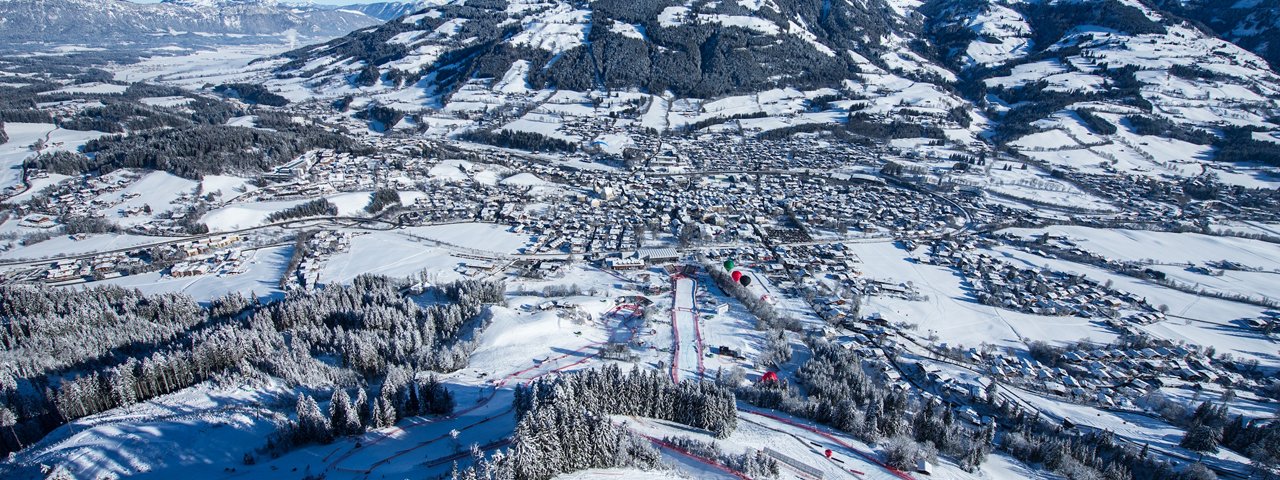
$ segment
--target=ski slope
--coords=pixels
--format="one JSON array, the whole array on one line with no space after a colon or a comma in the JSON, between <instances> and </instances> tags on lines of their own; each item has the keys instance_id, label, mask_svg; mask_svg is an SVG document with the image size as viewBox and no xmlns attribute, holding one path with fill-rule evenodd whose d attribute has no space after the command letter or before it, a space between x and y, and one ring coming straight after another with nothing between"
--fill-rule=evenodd
<instances>
[{"instance_id":1,"label":"ski slope","mask_svg":"<svg viewBox=\"0 0 1280 480\"><path fill-rule=\"evenodd\" d=\"M674 345L672 369L673 380L677 381L699 378L703 370L701 333L698 327L694 299L696 288L696 283L693 279L681 276L676 279L672 312L672 325L674 337Z\"/></svg>"}]
</instances>

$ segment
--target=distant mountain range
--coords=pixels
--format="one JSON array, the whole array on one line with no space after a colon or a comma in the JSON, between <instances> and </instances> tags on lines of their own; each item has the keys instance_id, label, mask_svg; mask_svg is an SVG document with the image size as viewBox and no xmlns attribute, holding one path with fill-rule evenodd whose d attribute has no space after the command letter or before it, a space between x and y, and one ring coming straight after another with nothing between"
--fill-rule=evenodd
<instances>
[{"instance_id":1,"label":"distant mountain range","mask_svg":"<svg viewBox=\"0 0 1280 480\"><path fill-rule=\"evenodd\" d=\"M358 11L367 15L378 19L384 21L390 20L414 13L419 10L442 3L428 0L426 1L384 2L361 4L355 4L339 7L340 9L345 10Z\"/></svg>"},{"instance_id":2,"label":"distant mountain range","mask_svg":"<svg viewBox=\"0 0 1280 480\"><path fill-rule=\"evenodd\" d=\"M383 22L377 16L346 8L290 5L270 0L168 0L154 4L139 4L121 0L2 0L0 4L0 42L12 48L27 44L65 44L80 43L98 45L108 42L122 46L181 42L210 43L260 41L264 37L330 38Z\"/></svg>"}]
</instances>

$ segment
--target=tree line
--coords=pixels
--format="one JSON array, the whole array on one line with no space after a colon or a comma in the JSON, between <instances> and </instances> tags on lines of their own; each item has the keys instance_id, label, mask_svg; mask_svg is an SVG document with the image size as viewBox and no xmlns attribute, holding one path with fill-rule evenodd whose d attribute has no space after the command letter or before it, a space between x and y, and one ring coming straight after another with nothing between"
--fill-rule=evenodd
<instances>
[{"instance_id":1,"label":"tree line","mask_svg":"<svg viewBox=\"0 0 1280 480\"><path fill-rule=\"evenodd\" d=\"M213 90L216 93L230 97L240 99L247 103L264 105L278 107L283 107L289 104L289 100L282 96L272 92L260 84L238 83L217 85Z\"/></svg>"},{"instance_id":2,"label":"tree line","mask_svg":"<svg viewBox=\"0 0 1280 480\"><path fill-rule=\"evenodd\" d=\"M508 452L499 452L488 458L478 455L472 465L461 469L455 465L451 478L466 480L547 480L560 474L594 468L626 467L652 469L659 465L661 456L646 440L611 421L610 415L636 416L666 420L709 431L723 439L736 428L736 408L733 395L728 389L704 382L674 382L656 370L633 369L626 374L615 364L600 368L566 374L553 378L541 378L526 386L517 386L513 403L518 421ZM741 468L777 471L776 463L750 456L738 457L724 454L726 460ZM715 447L681 442L700 453L711 453Z\"/></svg>"},{"instance_id":3,"label":"tree line","mask_svg":"<svg viewBox=\"0 0 1280 480\"><path fill-rule=\"evenodd\" d=\"M577 150L577 145L569 141L547 136L536 132L504 130L490 131L478 130L457 135L461 140L507 148L538 152L546 151L559 152L572 152Z\"/></svg>"},{"instance_id":4,"label":"tree line","mask_svg":"<svg viewBox=\"0 0 1280 480\"><path fill-rule=\"evenodd\" d=\"M634 369L626 374L615 364L573 375L564 375L551 379L539 379L528 386L517 388L514 402L518 416L563 396L573 399L586 409L612 415L628 415L666 420L709 431L719 438L725 438L735 430L737 425L737 411L732 392L725 388L704 382L686 382L674 383L659 371Z\"/></svg>"},{"instance_id":5,"label":"tree line","mask_svg":"<svg viewBox=\"0 0 1280 480\"><path fill-rule=\"evenodd\" d=\"M336 285L309 292L297 292L269 305L237 293L213 300L207 309L182 294L147 295L119 287L97 287L78 292L47 287L0 287L0 314L10 321L0 328L0 357L5 360L0 372L0 410L13 414L12 436L3 440L4 451L11 451L68 421L172 392L226 374L268 374L292 384L353 386L391 382L397 390L381 392L395 408L395 418L422 410L398 405L404 371L450 371L464 367L475 344L473 333L488 326L485 305L504 302L502 283L467 280L435 287L429 293L448 301L424 307L404 293L406 281L365 274L348 285ZM320 358L337 359L333 364Z\"/></svg>"},{"instance_id":6,"label":"tree line","mask_svg":"<svg viewBox=\"0 0 1280 480\"><path fill-rule=\"evenodd\" d=\"M338 214L338 207L327 199L321 198L310 201L282 210L271 213L267 218L267 222L277 222L290 219L317 216L334 216Z\"/></svg>"},{"instance_id":7,"label":"tree line","mask_svg":"<svg viewBox=\"0 0 1280 480\"><path fill-rule=\"evenodd\" d=\"M68 175L77 175L89 172L106 173L123 168L141 168L165 171L185 178L198 179L207 174L240 173L259 173L313 149L331 149L341 151L359 151L353 140L339 134L316 130L305 133L276 132L244 127L203 125L198 126L139 132L127 136L113 135L91 140L82 148L89 155L39 158L32 162L33 167Z\"/></svg>"},{"instance_id":8,"label":"tree line","mask_svg":"<svg viewBox=\"0 0 1280 480\"><path fill-rule=\"evenodd\" d=\"M990 451L995 434L994 425L980 428L968 428L956 419L951 407L926 400L913 408L912 401L903 390L890 388L879 378L868 374L860 356L822 338L812 336L805 339L814 355L796 371L795 378L805 389L805 396L793 387L781 383L771 382L736 387L736 393L739 399L756 406L777 409L802 418L833 426L871 444L886 440L897 445L896 468L912 468L916 462L941 452L954 457L963 468L971 470L981 465ZM717 374L721 383L736 383L736 375Z\"/></svg>"},{"instance_id":9,"label":"tree line","mask_svg":"<svg viewBox=\"0 0 1280 480\"><path fill-rule=\"evenodd\" d=\"M368 213L373 214L381 212L388 207L392 205L401 205L401 198L399 192L393 188L381 188L371 193L369 202L364 209Z\"/></svg>"},{"instance_id":10,"label":"tree line","mask_svg":"<svg viewBox=\"0 0 1280 480\"><path fill-rule=\"evenodd\" d=\"M312 443L327 444L337 437L359 434L371 429L393 426L398 419L424 415L440 416L451 413L456 405L453 395L434 374L414 374L404 369L395 368L388 374L378 389L357 388L354 401L345 388L335 388L329 400L327 415L321 411L318 403L310 394L304 393L298 396L295 408L295 419L274 434L264 449L268 454L277 455L292 447Z\"/></svg>"}]
</instances>

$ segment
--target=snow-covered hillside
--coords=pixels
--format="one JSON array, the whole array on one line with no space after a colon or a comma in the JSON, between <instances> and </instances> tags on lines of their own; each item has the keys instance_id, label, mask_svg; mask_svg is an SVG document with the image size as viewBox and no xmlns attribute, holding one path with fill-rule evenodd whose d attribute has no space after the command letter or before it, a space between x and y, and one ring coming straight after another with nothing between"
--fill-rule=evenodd
<instances>
[{"instance_id":1,"label":"snow-covered hillside","mask_svg":"<svg viewBox=\"0 0 1280 480\"><path fill-rule=\"evenodd\" d=\"M635 143L618 131L607 142L575 130L574 124L597 124L607 115L614 126L671 131L738 131L749 133L845 130L874 138L943 139L943 149L905 148L921 156L981 155L1003 145L1049 168L1195 176L1205 161L1246 159L1264 144L1227 145L1245 128L1264 138L1279 127L1270 120L1279 109L1280 79L1262 58L1166 13L1132 1L1100 0L1081 3L948 0L899 5L835 2L819 8L800 2L696 2L635 5L610 1L579 4L550 0L442 4L330 42L289 52L249 76L292 98L350 98L348 115L375 120L389 111L369 112L374 106L409 115L395 125L374 124L377 129L412 128L438 136L485 129L527 132L583 146ZM1224 176L1228 182L1254 187L1267 176Z\"/></svg>"}]
</instances>

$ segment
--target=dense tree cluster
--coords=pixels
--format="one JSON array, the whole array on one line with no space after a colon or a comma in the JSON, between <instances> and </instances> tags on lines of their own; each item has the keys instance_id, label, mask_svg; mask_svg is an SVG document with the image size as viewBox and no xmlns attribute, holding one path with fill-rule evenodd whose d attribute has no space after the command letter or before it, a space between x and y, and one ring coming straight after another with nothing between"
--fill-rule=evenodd
<instances>
[{"instance_id":1,"label":"dense tree cluster","mask_svg":"<svg viewBox=\"0 0 1280 480\"><path fill-rule=\"evenodd\" d=\"M577 144L560 139L551 137L536 132L505 130L497 131L487 131L479 130L461 134L457 137L462 140L508 148L539 152L547 151L554 152L572 152L577 150Z\"/></svg>"},{"instance_id":2,"label":"dense tree cluster","mask_svg":"<svg viewBox=\"0 0 1280 480\"><path fill-rule=\"evenodd\" d=\"M776 459L765 454L760 450L750 451L736 454L722 451L716 444L697 440L689 437L666 437L663 441L683 451L699 457L713 460L719 464L742 474L749 478L769 479L778 477L780 473L780 466Z\"/></svg>"},{"instance_id":3,"label":"dense tree cluster","mask_svg":"<svg viewBox=\"0 0 1280 480\"><path fill-rule=\"evenodd\" d=\"M338 207L326 199L320 198L297 205L286 209L271 213L267 218L267 222L277 222L290 219L301 218L315 216L333 216L338 214Z\"/></svg>"},{"instance_id":4,"label":"dense tree cluster","mask_svg":"<svg viewBox=\"0 0 1280 480\"><path fill-rule=\"evenodd\" d=\"M1150 18L1139 8L1125 4L1117 0L1101 0L1082 3L1066 2L1019 4L1017 7L1031 25L1032 43L1037 49L1049 49L1070 30L1082 25L1093 25L1135 35L1150 34L1163 34L1167 32L1164 26Z\"/></svg>"},{"instance_id":5,"label":"dense tree cluster","mask_svg":"<svg viewBox=\"0 0 1280 480\"><path fill-rule=\"evenodd\" d=\"M406 282L368 275L356 278L352 284L293 294L284 300L265 305L236 293L216 300L206 309L181 294L146 295L118 287L98 287L79 292L43 287L0 287L0 314L9 321L0 330L0 409L15 414L14 439L2 439L6 452L18 448L20 438L34 440L62 422L169 393L225 373L267 373L294 384L356 386L362 378L381 387L373 402L380 407L378 421L364 421L362 425L384 426L404 416L449 411L453 402L437 381L418 381L407 373L427 370L450 371L465 366L474 345L474 332L487 326L484 305L503 302L504 288L499 282L462 281L437 287L426 293L447 301L424 306L403 293Z\"/></svg>"},{"instance_id":6,"label":"dense tree cluster","mask_svg":"<svg viewBox=\"0 0 1280 480\"><path fill-rule=\"evenodd\" d=\"M546 480L565 473L595 468L626 468L654 469L660 464L661 454L644 439L612 423L605 413L586 408L569 395L560 395L542 402L523 412L516 426L508 454L498 453L486 460L479 452L473 452L474 464L464 469L455 468L450 478L460 480Z\"/></svg>"},{"instance_id":7,"label":"dense tree cluster","mask_svg":"<svg viewBox=\"0 0 1280 480\"><path fill-rule=\"evenodd\" d=\"M236 83L219 85L212 90L216 93L239 99L251 104L258 104L277 107L282 107L289 104L289 100L278 94L271 92L267 88L260 84Z\"/></svg>"},{"instance_id":8,"label":"dense tree cluster","mask_svg":"<svg viewBox=\"0 0 1280 480\"><path fill-rule=\"evenodd\" d=\"M399 192L393 188L380 188L370 194L370 200L365 209L366 213L375 214L381 212L385 209L393 205L401 205L401 198Z\"/></svg>"},{"instance_id":9,"label":"dense tree cluster","mask_svg":"<svg viewBox=\"0 0 1280 480\"><path fill-rule=\"evenodd\" d=\"M92 158L86 156L76 162L41 163L34 166L59 173L73 175L95 170L103 174L121 168L142 168L166 171L187 178L200 178L204 175L241 172L261 172L312 149L352 150L353 141L343 136L317 129L308 133L276 132L251 128L222 126L197 126L191 127L149 131L126 136L110 136L92 140L85 145L84 152L93 154Z\"/></svg>"},{"instance_id":10,"label":"dense tree cluster","mask_svg":"<svg viewBox=\"0 0 1280 480\"><path fill-rule=\"evenodd\" d=\"M185 126L192 123L191 119L168 112L164 109L144 106L138 103L124 102L113 102L101 107L86 109L72 117L58 120L59 127L72 130L118 133L169 127L173 128Z\"/></svg>"},{"instance_id":11,"label":"dense tree cluster","mask_svg":"<svg viewBox=\"0 0 1280 480\"><path fill-rule=\"evenodd\" d=\"M671 421L709 431L721 438L727 437L737 426L737 412L733 395L728 389L704 382L687 382L673 383L670 378L655 370L634 370L625 374L617 365L609 365L600 369L560 376L553 379L541 379L516 390L515 404L517 413L521 417L545 404L555 403L562 400L571 402L578 408L609 415L630 415Z\"/></svg>"},{"instance_id":12,"label":"dense tree cluster","mask_svg":"<svg viewBox=\"0 0 1280 480\"><path fill-rule=\"evenodd\" d=\"M1259 419L1249 420L1240 414L1233 418L1223 422L1221 433L1221 445L1248 456L1261 471L1273 471L1280 466L1280 421L1273 419ZM1206 416L1199 424L1212 427L1220 418L1218 409L1213 416Z\"/></svg>"},{"instance_id":13,"label":"dense tree cluster","mask_svg":"<svg viewBox=\"0 0 1280 480\"><path fill-rule=\"evenodd\" d=\"M446 415L453 412L455 404L452 394L432 373L424 377L410 374L404 369L394 368L387 375L380 389L372 397L364 388L358 389L354 402L345 388L335 388L328 403L328 415L323 414L316 400L306 393L299 396L295 407L296 419L272 439L268 450L280 451L296 445L312 443L327 443L336 437L361 433L369 429L393 426L398 419L422 415Z\"/></svg>"},{"instance_id":14,"label":"dense tree cluster","mask_svg":"<svg viewBox=\"0 0 1280 480\"><path fill-rule=\"evenodd\" d=\"M369 120L376 123L375 128L380 131L385 131L389 130L401 121L405 117L405 112L386 106L374 104L370 106L366 109L357 113L355 117Z\"/></svg>"},{"instance_id":15,"label":"dense tree cluster","mask_svg":"<svg viewBox=\"0 0 1280 480\"><path fill-rule=\"evenodd\" d=\"M683 130L690 132L695 132L711 126L722 124L735 120L747 119L764 118L768 116L768 113L761 111L756 112L735 114L726 116L714 116L686 125Z\"/></svg>"},{"instance_id":16,"label":"dense tree cluster","mask_svg":"<svg viewBox=\"0 0 1280 480\"><path fill-rule=\"evenodd\" d=\"M30 109L0 109L0 122L21 123L52 123L52 117L46 112L35 109L33 105Z\"/></svg>"},{"instance_id":17,"label":"dense tree cluster","mask_svg":"<svg viewBox=\"0 0 1280 480\"><path fill-rule=\"evenodd\" d=\"M887 124L873 122L866 113L854 113L849 116L846 130L851 134L880 139L915 138L923 138L944 139L945 135L941 128L914 122L895 120Z\"/></svg>"},{"instance_id":18,"label":"dense tree cluster","mask_svg":"<svg viewBox=\"0 0 1280 480\"><path fill-rule=\"evenodd\" d=\"M1140 135L1159 136L1183 141L1200 145L1211 145L1219 140L1212 132L1201 129L1177 124L1166 118L1162 117L1146 115L1129 115L1124 118L1125 124L1136 134Z\"/></svg>"},{"instance_id":19,"label":"dense tree cluster","mask_svg":"<svg viewBox=\"0 0 1280 480\"><path fill-rule=\"evenodd\" d=\"M1104 441L1114 449L1114 440L1093 437L1065 438L1042 434L1014 431L1003 435L1001 448L1015 458L1027 463L1043 465L1046 470L1058 473L1067 478L1080 479L1088 478L1123 479L1133 478L1129 470L1121 461L1107 461L1099 451L1100 441Z\"/></svg>"},{"instance_id":20,"label":"dense tree cluster","mask_svg":"<svg viewBox=\"0 0 1280 480\"><path fill-rule=\"evenodd\" d=\"M1091 131L1096 134L1103 135L1111 135L1117 133L1117 128L1114 124L1099 116L1091 110L1087 109L1076 109L1074 111L1084 124Z\"/></svg>"},{"instance_id":21,"label":"dense tree cluster","mask_svg":"<svg viewBox=\"0 0 1280 480\"><path fill-rule=\"evenodd\" d=\"M868 374L860 358L854 353L820 338L810 337L808 341L813 355L796 373L796 379L804 386L807 396L801 396L794 388L780 384L759 384L737 388L739 399L758 406L777 409L841 429L871 443L887 438L905 437L918 444L910 446L911 458L932 448L955 458L964 468L977 468L991 450L995 432L994 424L978 428L968 428L955 418L951 408L929 400L912 411L911 401L902 390L890 389L880 381Z\"/></svg>"},{"instance_id":22,"label":"dense tree cluster","mask_svg":"<svg viewBox=\"0 0 1280 480\"><path fill-rule=\"evenodd\" d=\"M1243 128L1225 128L1223 132L1223 137L1215 143L1216 150L1214 156L1214 160L1224 162L1257 162L1273 167L1280 167L1280 145L1274 142L1254 139L1251 130Z\"/></svg>"},{"instance_id":23,"label":"dense tree cluster","mask_svg":"<svg viewBox=\"0 0 1280 480\"><path fill-rule=\"evenodd\" d=\"M59 221L63 224L62 233L69 235L86 234L113 233L120 231L120 227L116 224L104 218L88 216L62 216Z\"/></svg>"},{"instance_id":24,"label":"dense tree cluster","mask_svg":"<svg viewBox=\"0 0 1280 480\"><path fill-rule=\"evenodd\" d=\"M169 339L207 320L205 312L191 298L177 294L144 295L138 291L114 286L106 286L79 291L14 285L0 286L0 316L7 320L0 328L0 359L19 377L31 377L93 359L118 349L125 356L136 352L131 346L155 344Z\"/></svg>"},{"instance_id":25,"label":"dense tree cluster","mask_svg":"<svg viewBox=\"0 0 1280 480\"><path fill-rule=\"evenodd\" d=\"M1171 75L1190 80L1207 80L1211 81L1222 77L1222 75L1204 68L1198 65L1192 65L1176 64L1169 67L1168 71Z\"/></svg>"},{"instance_id":26,"label":"dense tree cluster","mask_svg":"<svg viewBox=\"0 0 1280 480\"><path fill-rule=\"evenodd\" d=\"M9 139L5 126L3 121L0 121L0 144L6 143Z\"/></svg>"}]
</instances>

